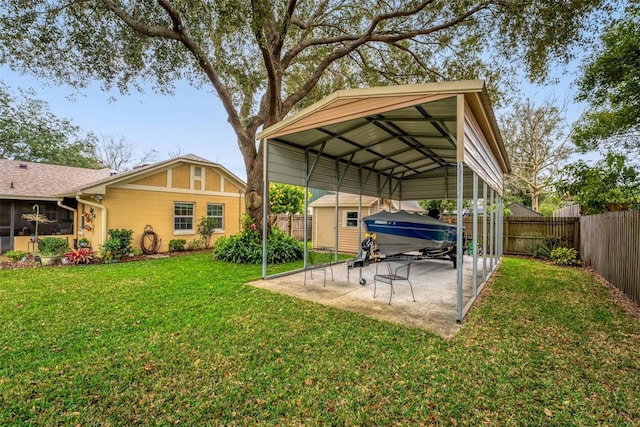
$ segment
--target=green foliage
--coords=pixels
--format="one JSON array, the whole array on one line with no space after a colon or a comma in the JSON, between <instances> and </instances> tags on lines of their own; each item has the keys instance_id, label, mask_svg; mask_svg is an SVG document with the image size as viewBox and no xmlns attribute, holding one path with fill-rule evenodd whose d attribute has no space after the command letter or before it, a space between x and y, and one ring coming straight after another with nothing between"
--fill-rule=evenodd
<instances>
[{"instance_id":1,"label":"green foliage","mask_svg":"<svg viewBox=\"0 0 640 427\"><path fill-rule=\"evenodd\" d=\"M561 245L561 241L559 239L552 237L546 237L542 241L534 243L529 249L529 253L532 257L537 258L550 259L552 251Z\"/></svg>"},{"instance_id":2,"label":"green foliage","mask_svg":"<svg viewBox=\"0 0 640 427\"><path fill-rule=\"evenodd\" d=\"M131 251L131 246L133 230L123 229L109 229L108 232L109 239L100 246L101 256L107 260L120 259L128 255Z\"/></svg>"},{"instance_id":3,"label":"green foliage","mask_svg":"<svg viewBox=\"0 0 640 427\"><path fill-rule=\"evenodd\" d=\"M173 252L184 251L185 249L186 239L171 239L168 246L169 252Z\"/></svg>"},{"instance_id":4,"label":"green foliage","mask_svg":"<svg viewBox=\"0 0 640 427\"><path fill-rule=\"evenodd\" d=\"M204 242L205 249L209 248L211 237L216 229L220 229L222 225L220 222L219 218L209 217L202 217L197 226L197 232L202 238Z\"/></svg>"},{"instance_id":5,"label":"green foliage","mask_svg":"<svg viewBox=\"0 0 640 427\"><path fill-rule=\"evenodd\" d=\"M0 395L0 424L21 426L110 425L142 424L197 426L202 425L378 425L613 426L635 425L640 416L639 371L640 322L611 298L609 291L586 272L525 259L504 257L493 277L491 287L471 310L454 338L446 339L421 328L372 319L359 314L244 285L260 276L260 267L214 262L207 253L192 256L77 268L37 269L1 271L0 327L2 388Z\"/></svg>"},{"instance_id":6,"label":"green foliage","mask_svg":"<svg viewBox=\"0 0 640 427\"><path fill-rule=\"evenodd\" d=\"M556 264L562 266L572 266L578 264L577 256L577 252L574 248L560 247L556 247L551 251L550 255L550 259Z\"/></svg>"},{"instance_id":7,"label":"green foliage","mask_svg":"<svg viewBox=\"0 0 640 427\"><path fill-rule=\"evenodd\" d=\"M263 250L262 243L259 232L250 228L245 228L240 234L229 237L222 237L217 240L213 249L213 256L216 260L236 263L249 264L258 264L262 263L262 254ZM302 244L293 238L286 235L278 229L274 227L267 241L267 263L272 264L289 262L302 259L303 255L303 249Z\"/></svg>"},{"instance_id":8,"label":"green foliage","mask_svg":"<svg viewBox=\"0 0 640 427\"><path fill-rule=\"evenodd\" d=\"M541 197L541 203L540 201L538 212L542 214L542 215L546 217L550 217L553 212L554 211L561 208L565 206L565 202L559 198L557 194L551 193Z\"/></svg>"},{"instance_id":9,"label":"green foliage","mask_svg":"<svg viewBox=\"0 0 640 427\"><path fill-rule=\"evenodd\" d=\"M295 214L303 212L304 208L305 191L303 187L278 183L274 183L271 187L269 191L270 212L274 214Z\"/></svg>"},{"instance_id":10,"label":"green foliage","mask_svg":"<svg viewBox=\"0 0 640 427\"><path fill-rule=\"evenodd\" d=\"M638 133L640 126L640 78L640 54L640 6L636 5L630 6L616 23L606 29L601 37L601 47L584 69L584 73L578 82L579 89L577 100L586 102L591 106L581 118L575 126L572 137L577 146L586 151L606 146L640 151L640 141ZM630 132L635 136L628 138Z\"/></svg>"},{"instance_id":11,"label":"green foliage","mask_svg":"<svg viewBox=\"0 0 640 427\"><path fill-rule=\"evenodd\" d=\"M92 134L83 134L79 127L72 124L69 120L59 118L52 113L48 104L33 97L33 93L20 92L20 96L14 96L0 81L0 158L27 161L40 162L71 166L93 168L99 167L95 154L96 137Z\"/></svg>"},{"instance_id":12,"label":"green foliage","mask_svg":"<svg viewBox=\"0 0 640 427\"><path fill-rule=\"evenodd\" d=\"M18 250L10 250L4 253L4 255L14 262L19 261L28 256L28 253L24 251Z\"/></svg>"},{"instance_id":13,"label":"green foliage","mask_svg":"<svg viewBox=\"0 0 640 427\"><path fill-rule=\"evenodd\" d=\"M186 249L190 251L202 249L204 245L203 241L198 239L194 239L187 242Z\"/></svg>"},{"instance_id":14,"label":"green foliage","mask_svg":"<svg viewBox=\"0 0 640 427\"><path fill-rule=\"evenodd\" d=\"M493 85L489 91L498 98L498 83L511 80L519 65L525 65L527 78L545 80L551 59L565 63L572 59L572 45L584 41L602 21L607 21L614 6L599 0L565 1L560 8L554 1L535 0L525 3L494 0L483 2L373 2L364 8L360 0L346 0L332 4L321 2L163 2L72 2L62 7L56 2L9 0L0 9L0 61L13 69L82 88L99 79L105 89L117 88L124 92L148 82L159 92L172 92L175 82L186 80L196 85L209 85L221 99L245 161L248 189L262 188L262 154L255 137L259 129L276 123L292 112L303 108L337 89L432 81L484 78ZM496 52L498 60L487 55L488 51ZM255 218L260 211L252 209Z\"/></svg>"},{"instance_id":15,"label":"green foliage","mask_svg":"<svg viewBox=\"0 0 640 427\"><path fill-rule=\"evenodd\" d=\"M50 237L46 237L38 239L38 247L41 255L48 256L64 255L69 249L68 244L66 240L62 238Z\"/></svg>"},{"instance_id":16,"label":"green foliage","mask_svg":"<svg viewBox=\"0 0 640 427\"><path fill-rule=\"evenodd\" d=\"M90 246L90 242L88 238L84 237L83 237L79 239L77 243L79 247L88 247Z\"/></svg>"},{"instance_id":17,"label":"green foliage","mask_svg":"<svg viewBox=\"0 0 640 427\"><path fill-rule=\"evenodd\" d=\"M457 200L453 199L444 199L442 200L419 200L418 203L422 208L428 211L434 210L438 210L442 214L448 213L449 214L457 210ZM473 204L471 199L463 199L463 209L472 209Z\"/></svg>"},{"instance_id":18,"label":"green foliage","mask_svg":"<svg viewBox=\"0 0 640 427\"><path fill-rule=\"evenodd\" d=\"M623 155L609 152L605 159L598 161L592 166L581 160L564 168L556 186L559 192L565 193L574 197L575 202L585 207L588 214L607 212L607 203L621 203L628 204L631 209L637 209L640 204L640 175L635 167L627 165L627 158Z\"/></svg>"}]
</instances>

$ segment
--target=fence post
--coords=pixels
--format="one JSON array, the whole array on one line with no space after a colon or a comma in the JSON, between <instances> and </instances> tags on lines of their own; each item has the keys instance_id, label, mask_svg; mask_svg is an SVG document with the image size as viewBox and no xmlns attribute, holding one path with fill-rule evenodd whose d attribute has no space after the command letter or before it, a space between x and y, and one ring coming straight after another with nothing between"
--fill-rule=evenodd
<instances>
[{"instance_id":1,"label":"fence post","mask_svg":"<svg viewBox=\"0 0 640 427\"><path fill-rule=\"evenodd\" d=\"M504 235L503 238L503 253L508 253L509 251L509 216L505 216L503 222Z\"/></svg>"}]
</instances>

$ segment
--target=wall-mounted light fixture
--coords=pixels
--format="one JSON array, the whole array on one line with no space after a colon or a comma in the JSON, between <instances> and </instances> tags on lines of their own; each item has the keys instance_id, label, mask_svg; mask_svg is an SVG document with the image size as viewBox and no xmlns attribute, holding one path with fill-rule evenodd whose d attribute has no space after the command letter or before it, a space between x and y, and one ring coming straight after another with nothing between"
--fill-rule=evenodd
<instances>
[{"instance_id":1,"label":"wall-mounted light fixture","mask_svg":"<svg viewBox=\"0 0 640 427\"><path fill-rule=\"evenodd\" d=\"M103 195L99 194L97 194L93 196L93 199L98 202L101 202L103 198Z\"/></svg>"}]
</instances>

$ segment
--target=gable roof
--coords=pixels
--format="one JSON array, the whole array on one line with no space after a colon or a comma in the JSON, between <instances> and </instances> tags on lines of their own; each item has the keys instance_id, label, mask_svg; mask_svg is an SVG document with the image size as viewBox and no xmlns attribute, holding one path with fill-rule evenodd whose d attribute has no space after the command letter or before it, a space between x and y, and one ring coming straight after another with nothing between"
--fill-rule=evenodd
<instances>
[{"instance_id":1,"label":"gable roof","mask_svg":"<svg viewBox=\"0 0 640 427\"><path fill-rule=\"evenodd\" d=\"M220 164L210 161L194 154L188 154L152 164L140 166L128 171L116 174L100 180L81 185L70 190L74 193L104 194L108 185L128 182L139 178L143 176L150 175L162 170L166 169L173 165L181 163L188 163L222 170L227 175L230 177L234 184L241 188L246 188L246 183Z\"/></svg>"},{"instance_id":2,"label":"gable roof","mask_svg":"<svg viewBox=\"0 0 640 427\"><path fill-rule=\"evenodd\" d=\"M339 207L347 207L351 208L359 206L359 197L357 194L345 193L339 193L338 200ZM417 201L405 201L399 202L395 201L391 201L391 206L395 209L400 209L407 211L411 211L424 212L425 210L421 207L419 205ZM308 205L311 207L317 208L324 207L335 207L336 203L336 194L328 194L321 197ZM366 196L362 195L362 207L371 207L375 205L379 199L376 197ZM381 204L388 203L388 200L380 198Z\"/></svg>"},{"instance_id":3,"label":"gable roof","mask_svg":"<svg viewBox=\"0 0 640 427\"><path fill-rule=\"evenodd\" d=\"M222 170L239 188L246 188L246 183L221 165L207 160L194 154L188 154L182 156L148 165L141 166L122 173L114 174L109 168L97 169L91 169L56 165L50 164L0 159L0 199L21 199L58 200L64 196L74 197L76 193L103 194L107 185L131 180L147 174L151 174L175 164L184 162Z\"/></svg>"},{"instance_id":4,"label":"gable roof","mask_svg":"<svg viewBox=\"0 0 640 427\"><path fill-rule=\"evenodd\" d=\"M442 199L457 194L456 177L458 163L464 163L463 196L472 197L472 177L474 172L493 189L502 194L505 175L511 168L484 82L480 80L377 87L337 91L308 107L263 130L256 137L265 143L266 177L268 181L371 196L384 194L396 200ZM340 176L338 189L336 177Z\"/></svg>"},{"instance_id":5,"label":"gable roof","mask_svg":"<svg viewBox=\"0 0 640 427\"><path fill-rule=\"evenodd\" d=\"M0 199L22 199L59 200L59 193L64 193L73 188L109 177L111 172L109 168L99 169L91 169L32 162L0 159Z\"/></svg>"}]
</instances>

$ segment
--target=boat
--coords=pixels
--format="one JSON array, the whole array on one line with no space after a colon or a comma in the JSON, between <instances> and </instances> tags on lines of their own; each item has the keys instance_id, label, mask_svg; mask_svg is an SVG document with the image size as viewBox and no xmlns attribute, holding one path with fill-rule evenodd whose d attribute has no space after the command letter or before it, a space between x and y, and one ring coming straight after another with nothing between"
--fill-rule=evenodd
<instances>
[{"instance_id":1,"label":"boat","mask_svg":"<svg viewBox=\"0 0 640 427\"><path fill-rule=\"evenodd\" d=\"M456 267L456 259L457 227L430 216L416 213L409 213L405 211L390 212L384 210L363 219L368 233L375 234L375 242L377 249L386 256L393 256L418 251L422 257L433 258L449 256Z\"/></svg>"}]
</instances>

